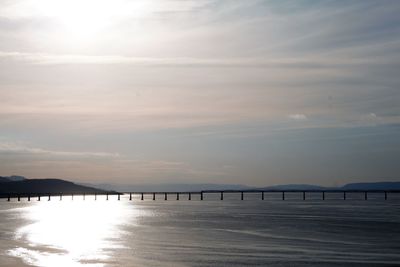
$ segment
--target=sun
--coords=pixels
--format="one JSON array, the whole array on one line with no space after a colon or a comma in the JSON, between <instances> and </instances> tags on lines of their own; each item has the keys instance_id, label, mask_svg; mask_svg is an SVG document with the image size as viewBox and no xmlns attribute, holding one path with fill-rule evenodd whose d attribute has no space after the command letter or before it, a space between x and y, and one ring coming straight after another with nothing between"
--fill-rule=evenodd
<instances>
[{"instance_id":1,"label":"sun","mask_svg":"<svg viewBox=\"0 0 400 267\"><path fill-rule=\"evenodd\" d=\"M99 34L111 26L125 19L133 19L143 17L151 13L152 1L148 1L106 0L34 0L31 7L33 12L40 16L49 18L66 33L73 37L84 38Z\"/></svg>"}]
</instances>

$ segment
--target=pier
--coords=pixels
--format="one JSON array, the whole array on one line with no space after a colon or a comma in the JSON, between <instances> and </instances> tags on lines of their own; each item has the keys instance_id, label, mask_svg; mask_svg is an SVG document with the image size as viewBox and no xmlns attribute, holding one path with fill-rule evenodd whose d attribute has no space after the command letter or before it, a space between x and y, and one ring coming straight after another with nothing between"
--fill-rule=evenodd
<instances>
[{"instance_id":1,"label":"pier","mask_svg":"<svg viewBox=\"0 0 400 267\"><path fill-rule=\"evenodd\" d=\"M0 198L10 201L15 200L19 202L23 200L30 201L35 198L39 201L43 198L47 198L47 201L56 200L55 196L60 201L66 198L73 200L75 195L83 200L88 200L88 197L92 196L92 200L98 200L101 196L108 201L111 196L116 196L117 201L121 201L121 195L128 195L128 200L132 201L137 199L141 201L148 200L162 200L166 201L175 199L175 201L183 201L181 200L192 201L196 195L198 200L202 201L213 195L212 200L218 200L223 201L228 195L235 195L235 198L229 198L229 200L237 199L238 200L265 200L267 195L275 199L280 199L283 201L288 200L289 195L291 196L290 200L297 200L301 201L312 200L314 201L319 200L346 200L350 201L355 199L349 199L349 195L357 195L357 200L368 200L369 196L373 194L375 199L389 200L391 195L400 194L400 190L312 190L201 190L203 191L161 192L131 192L103 193L105 194L81 192L83 193L54 193L42 194L25 193L21 194L15 193L0 194ZM169 198L170 194L176 197Z\"/></svg>"}]
</instances>

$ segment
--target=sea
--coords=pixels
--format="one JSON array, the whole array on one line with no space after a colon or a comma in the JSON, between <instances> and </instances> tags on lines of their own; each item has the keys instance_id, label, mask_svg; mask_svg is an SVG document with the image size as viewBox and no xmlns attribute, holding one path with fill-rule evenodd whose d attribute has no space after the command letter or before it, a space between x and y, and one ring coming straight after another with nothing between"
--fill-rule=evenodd
<instances>
[{"instance_id":1,"label":"sea","mask_svg":"<svg viewBox=\"0 0 400 267\"><path fill-rule=\"evenodd\" d=\"M177 200L175 194L169 194L167 202L162 194L152 201L152 195L146 195L144 201L136 194L130 202L129 195L123 195L119 201L114 195L107 200L104 196L86 196L62 197L41 198L40 202L36 198L16 200L0 199L0 266L41 266L45 267L104 266L311 266L400 266L400 196L389 194L387 201L382 194L370 194L366 201L363 194L349 194L344 201L342 195L333 193L327 195L323 201L319 193L308 193L305 201L299 193L286 194L284 201L279 194L268 194L263 201L258 194L246 194L242 201L239 194L227 194L222 201L219 194L208 194L202 202L196 194L189 201L185 194Z\"/></svg>"}]
</instances>

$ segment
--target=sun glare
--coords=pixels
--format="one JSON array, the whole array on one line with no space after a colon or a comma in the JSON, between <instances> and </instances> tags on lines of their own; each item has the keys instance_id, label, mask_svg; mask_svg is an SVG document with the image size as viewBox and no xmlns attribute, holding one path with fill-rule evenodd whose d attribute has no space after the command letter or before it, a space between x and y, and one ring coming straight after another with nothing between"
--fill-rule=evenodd
<instances>
[{"instance_id":1,"label":"sun glare","mask_svg":"<svg viewBox=\"0 0 400 267\"><path fill-rule=\"evenodd\" d=\"M60 201L48 201L38 202L31 206L21 209L21 213L29 223L19 229L16 234L16 240L28 245L21 247L17 247L8 253L11 255L19 257L29 264L41 266L58 266L63 267L84 266L103 266L112 256L110 253L115 249L124 247L120 237L124 233L121 226L129 222L129 224L135 223L135 219L139 213L136 208L121 201L97 201L91 200L81 201L77 200L71 201L66 200Z\"/></svg>"}]
</instances>

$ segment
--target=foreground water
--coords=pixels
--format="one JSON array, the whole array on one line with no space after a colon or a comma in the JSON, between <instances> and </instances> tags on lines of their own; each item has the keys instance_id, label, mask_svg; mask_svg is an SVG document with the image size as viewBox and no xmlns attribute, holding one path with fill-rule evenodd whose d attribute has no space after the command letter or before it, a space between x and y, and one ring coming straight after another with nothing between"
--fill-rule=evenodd
<instances>
[{"instance_id":1,"label":"foreground water","mask_svg":"<svg viewBox=\"0 0 400 267\"><path fill-rule=\"evenodd\" d=\"M304 201L297 197L283 201L273 198L262 201L257 198L241 201L232 195L223 201L216 200L194 201L159 200L131 201L124 199L96 200L86 197L86 201L54 198L50 201L34 201L28 202L23 198L21 202L0 200L0 266L197 266L400 266L400 199L382 200L380 195L366 201L357 196L350 200L333 199L322 201L316 198Z\"/></svg>"}]
</instances>

